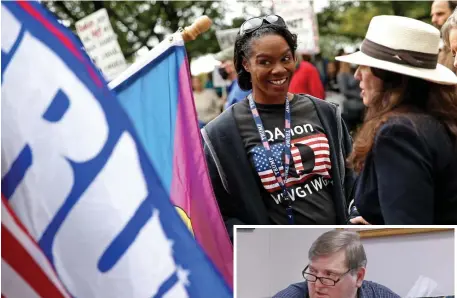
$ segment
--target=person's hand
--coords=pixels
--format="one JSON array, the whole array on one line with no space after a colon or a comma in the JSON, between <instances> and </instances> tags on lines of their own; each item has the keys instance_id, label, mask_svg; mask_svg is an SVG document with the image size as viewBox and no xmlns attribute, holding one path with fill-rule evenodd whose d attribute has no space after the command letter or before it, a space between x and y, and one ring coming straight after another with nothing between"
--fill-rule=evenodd
<instances>
[{"instance_id":1,"label":"person's hand","mask_svg":"<svg viewBox=\"0 0 457 298\"><path fill-rule=\"evenodd\" d=\"M358 216L349 220L353 224L357 224L370 225L370 223L368 223L362 216Z\"/></svg>"}]
</instances>

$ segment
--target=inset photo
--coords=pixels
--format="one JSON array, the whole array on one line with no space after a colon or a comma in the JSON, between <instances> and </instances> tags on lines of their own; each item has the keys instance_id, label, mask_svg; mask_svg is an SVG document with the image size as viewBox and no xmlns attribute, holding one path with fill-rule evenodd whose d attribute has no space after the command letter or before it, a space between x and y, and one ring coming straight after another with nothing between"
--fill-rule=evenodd
<instances>
[{"instance_id":1,"label":"inset photo","mask_svg":"<svg viewBox=\"0 0 457 298\"><path fill-rule=\"evenodd\" d=\"M234 295L238 298L349 298L455 297L454 278L455 230L450 228L352 228L347 226L343 228L289 227L256 226L249 228L245 226L236 226L234 232L235 267L234 278Z\"/></svg>"}]
</instances>

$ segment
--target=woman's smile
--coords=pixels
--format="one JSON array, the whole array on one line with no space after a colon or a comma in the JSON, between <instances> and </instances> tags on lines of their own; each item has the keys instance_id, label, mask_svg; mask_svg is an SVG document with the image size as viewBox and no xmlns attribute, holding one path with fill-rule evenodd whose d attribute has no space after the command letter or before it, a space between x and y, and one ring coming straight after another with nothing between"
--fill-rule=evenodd
<instances>
[{"instance_id":1,"label":"woman's smile","mask_svg":"<svg viewBox=\"0 0 457 298\"><path fill-rule=\"evenodd\" d=\"M283 78L285 79L274 80L270 80L269 83L273 83L272 84L277 86L281 86L285 84L287 80L287 78Z\"/></svg>"}]
</instances>

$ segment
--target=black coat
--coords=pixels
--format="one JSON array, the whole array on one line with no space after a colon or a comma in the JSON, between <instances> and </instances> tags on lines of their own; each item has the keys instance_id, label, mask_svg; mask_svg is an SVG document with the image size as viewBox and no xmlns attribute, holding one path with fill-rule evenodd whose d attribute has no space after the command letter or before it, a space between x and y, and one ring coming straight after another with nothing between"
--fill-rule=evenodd
<instances>
[{"instance_id":1,"label":"black coat","mask_svg":"<svg viewBox=\"0 0 457 298\"><path fill-rule=\"evenodd\" d=\"M387 121L379 130L375 138L372 150L368 155L362 172L357 182L355 204L361 216L371 224L457 224L457 151L455 147L455 141L441 123L431 116L425 114L411 113L404 116L398 116Z\"/></svg>"},{"instance_id":2,"label":"black coat","mask_svg":"<svg viewBox=\"0 0 457 298\"><path fill-rule=\"evenodd\" d=\"M256 174L249 161L233 114L233 105L201 130L204 140L204 148L212 184L219 207L227 228L229 235L233 237L233 225L237 224L260 225L266 225L271 224L260 191L261 185L257 178ZM329 142L332 166L331 175L334 181L333 196L338 224L345 224L348 219L347 205L350 200L349 195L352 191L354 176L352 171L345 168L345 159L350 152L352 144L352 140L340 116L336 106L311 96L307 96L315 105L316 111L326 133Z\"/></svg>"}]
</instances>

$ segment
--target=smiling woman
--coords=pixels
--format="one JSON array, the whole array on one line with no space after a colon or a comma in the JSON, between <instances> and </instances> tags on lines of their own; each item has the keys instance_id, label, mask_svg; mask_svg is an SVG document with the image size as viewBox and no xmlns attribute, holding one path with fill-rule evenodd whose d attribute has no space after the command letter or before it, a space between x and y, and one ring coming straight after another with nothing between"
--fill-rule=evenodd
<instances>
[{"instance_id":1,"label":"smiling woman","mask_svg":"<svg viewBox=\"0 0 457 298\"><path fill-rule=\"evenodd\" d=\"M295 52L297 45L297 37L289 31L283 19L278 14L250 19L243 23L237 36L234 49L234 62L240 88L247 90L252 89L252 93L244 100L232 106L202 130L207 161L215 194L230 235L234 224L345 224L347 219L347 203L353 180L352 172L345 169L345 161L351 145L350 138L335 106L307 95L287 93L295 67Z\"/></svg>"}]
</instances>

